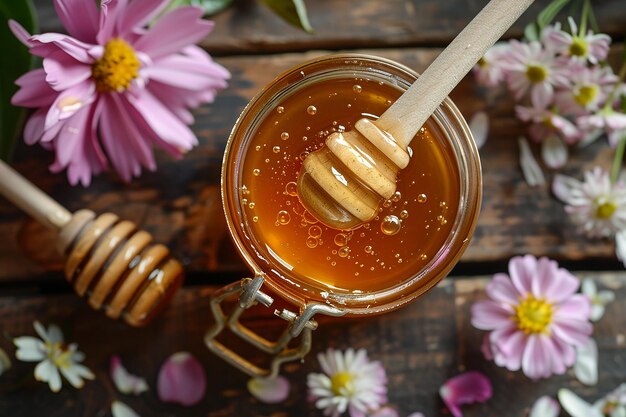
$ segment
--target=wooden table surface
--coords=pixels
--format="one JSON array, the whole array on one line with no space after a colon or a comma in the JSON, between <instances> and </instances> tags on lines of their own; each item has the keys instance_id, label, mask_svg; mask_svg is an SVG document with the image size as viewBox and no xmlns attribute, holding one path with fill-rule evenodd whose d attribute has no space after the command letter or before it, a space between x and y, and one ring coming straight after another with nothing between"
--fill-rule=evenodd
<instances>
[{"instance_id":1,"label":"wooden table surface","mask_svg":"<svg viewBox=\"0 0 626 417\"><path fill-rule=\"evenodd\" d=\"M144 416L322 416L306 400L305 374L318 369L314 354L330 346L344 349L350 346L367 348L371 357L382 361L388 373L390 402L405 416L419 410L427 416L449 415L436 392L443 381L463 370L479 369L491 377L496 392L487 404L467 407L465 415L524 417L533 401L542 394L554 395L559 387L569 387L591 401L626 380L626 276L610 241L590 241L578 236L548 187L531 188L524 182L518 164L517 137L526 131L515 118L512 99L503 89L484 90L469 75L450 95L467 118L480 109L488 112L492 124L489 140L481 150L484 178L483 207L473 242L450 277L425 296L399 311L375 318L327 322L314 333L313 354L302 363L289 364L284 370L293 385L289 399L282 405L262 405L245 390L246 377L220 361L205 349L201 338L209 326L208 295L218 287L248 274L228 235L219 196L220 165L226 139L240 111L250 98L281 72L295 64L330 51L357 51L388 57L421 71L487 1L483 0L410 1L318 0L306 2L316 34L310 35L289 27L255 0L237 0L234 6L214 17L216 29L202 44L233 75L228 88L213 103L197 110L194 128L201 144L178 162L159 154L159 169L125 185L113 173L97 177L89 188L69 186L64 176L47 172L53 155L37 147L18 146L13 165L18 171L71 210L87 207L97 212L111 211L136 222L174 250L174 255L185 263L187 283L163 316L145 329L131 329L90 310L86 303L76 297L61 275L63 259L54 252L55 236L0 197L0 331L10 337L32 334L32 320L60 324L69 340L77 342L87 357L85 362L98 376L81 391L66 387L57 395L32 379L33 364L13 361L14 369L0 377L0 416L107 416L111 400L120 399ZM600 348L600 383L594 387L584 387L570 374L534 383L518 373L506 372L484 359L479 350L481 334L469 325L469 305L484 296L482 289L492 273L505 271L510 256L527 253L554 258L581 277L588 276L616 292L617 298L593 332ZM130 371L144 376L154 388L159 365L169 354L185 349L197 355L210 375L206 399L189 409L159 403L154 389L136 398L117 393L108 376L108 357L119 353ZM626 16L623 0L600 0L593 3L602 29L616 38L612 53L617 56L623 48ZM566 173L576 175L597 164L608 166L613 156L604 144L573 151ZM37 0L41 31L61 31L50 0ZM252 316L250 326L272 333L282 324L262 312ZM516 36L548 1L538 1L505 36ZM9 338L1 338L0 346L13 356L14 351Z\"/></svg>"}]
</instances>

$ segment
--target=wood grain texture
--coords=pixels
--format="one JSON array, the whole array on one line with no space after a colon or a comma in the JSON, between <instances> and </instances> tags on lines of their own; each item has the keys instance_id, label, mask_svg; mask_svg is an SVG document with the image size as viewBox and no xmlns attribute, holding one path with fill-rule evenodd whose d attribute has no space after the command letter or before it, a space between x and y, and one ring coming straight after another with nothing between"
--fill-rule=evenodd
<instances>
[{"instance_id":1,"label":"wood grain texture","mask_svg":"<svg viewBox=\"0 0 626 417\"><path fill-rule=\"evenodd\" d=\"M314 333L313 353L302 363L289 363L284 372L293 386L286 402L279 405L265 405L252 398L245 388L247 378L222 362L204 347L202 338L209 325L207 296L212 292L210 287L187 288L179 294L160 320L143 329L132 329L92 311L83 303L71 296L9 298L0 296L1 332L11 337L34 334L31 322L36 319L61 325L68 341L76 342L86 355L85 364L95 372L97 378L79 391L67 386L58 394L52 394L45 384L33 381L32 374L35 364L13 361L13 368L0 378L0 415L15 417L38 416L107 416L110 402L115 399L126 402L142 416L321 416L306 400L305 375L320 370L314 355L328 348L366 348L371 358L382 362L389 377L389 401L404 416L419 410L427 416L450 416L438 396L438 388L445 380L465 370L479 370L488 375L494 385L494 396L487 404L464 407L464 415L470 417L525 417L534 400L544 394L555 395L558 388L568 387L590 401L600 397L626 379L626 305L620 301L611 303L603 319L595 325L594 336L600 348L599 383L596 387L583 387L570 373L537 382L530 381L519 372L508 372L485 360L480 352L482 333L471 326L469 309L473 302L484 297L486 277L447 279L422 298L399 311L367 319L326 319ZM171 354L181 349L191 352L200 360L209 376L207 395L199 405L189 408L161 404L156 397L156 380L160 364ZM129 371L146 378L151 388L149 392L136 397L122 395L116 391L108 375L109 357L119 354ZM626 273L582 274L578 276L592 276L600 287L616 290L616 301L626 298ZM274 334L281 330L282 322L264 309L247 317L246 325ZM14 349L8 339L1 339L0 346L13 357Z\"/></svg>"},{"instance_id":2,"label":"wood grain texture","mask_svg":"<svg viewBox=\"0 0 626 417\"><path fill-rule=\"evenodd\" d=\"M309 52L256 57L232 57L219 59L233 74L229 88L220 94L215 103L197 110L194 129L200 140L200 145L179 161L158 154L158 172L148 172L130 184L124 184L112 173L95 178L90 188L70 187L64 176L49 174L46 167L52 162L52 155L36 146L30 148L20 143L14 167L72 211L86 207L98 213L109 211L134 222L155 236L156 240L169 246L190 273L245 273L245 269L229 238L222 212L219 188L222 155L228 135L238 115L249 99L278 74L291 66L317 56L323 52ZM488 142L481 151L484 179L484 197L482 211L473 242L461 260L468 263L505 261L513 254L528 253L553 257L565 261L596 260L592 267L615 266L613 242L604 240L590 241L578 235L563 210L563 206L552 196L548 186L532 188L524 182L518 163L517 137L525 133L525 126L514 118L514 105L510 96L504 89L485 90L477 87L472 76L468 75L451 96L466 118L479 110L486 110L491 117L491 129ZM61 270L63 259L54 252L54 233L37 224L0 197L0 277L0 281L40 279L49 280L48 272ZM574 149L566 172L575 175L596 165L610 166L611 152L603 140L585 149ZM364 50L395 60L421 72L439 51L439 49L416 49Z\"/></svg>"},{"instance_id":3,"label":"wood grain texture","mask_svg":"<svg viewBox=\"0 0 626 417\"><path fill-rule=\"evenodd\" d=\"M216 22L216 28L201 44L211 52L221 54L302 51L313 49L332 49L413 46L444 46L452 40L471 19L486 4L488 0L447 0L443 1L405 0L388 0L384 1L370 0L310 0L306 2L310 20L315 30L315 34L309 34L288 25L257 0L235 0L232 6L219 14L210 18ZM594 7L603 32L623 37L623 23L626 18L626 11L621 0L603 0L594 2ZM50 0L35 0L40 16L42 31L60 31L61 27ZM523 28L551 1L538 0L506 34L505 38L522 36Z\"/></svg>"}]
</instances>

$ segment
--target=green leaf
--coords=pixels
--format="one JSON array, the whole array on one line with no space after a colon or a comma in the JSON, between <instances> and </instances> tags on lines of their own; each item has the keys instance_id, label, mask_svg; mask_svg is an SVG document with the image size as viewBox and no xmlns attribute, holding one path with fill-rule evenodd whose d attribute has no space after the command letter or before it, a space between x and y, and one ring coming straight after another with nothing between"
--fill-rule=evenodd
<instances>
[{"instance_id":1,"label":"green leaf","mask_svg":"<svg viewBox=\"0 0 626 417\"><path fill-rule=\"evenodd\" d=\"M540 32L543 28L551 23L559 12L571 1L569 0L554 0L540 12L537 19L537 23L539 27Z\"/></svg>"},{"instance_id":2,"label":"green leaf","mask_svg":"<svg viewBox=\"0 0 626 417\"><path fill-rule=\"evenodd\" d=\"M524 32L524 37L529 41L538 41L539 39L539 31L537 23L533 22L531 22L525 27Z\"/></svg>"},{"instance_id":3,"label":"green leaf","mask_svg":"<svg viewBox=\"0 0 626 417\"><path fill-rule=\"evenodd\" d=\"M283 19L290 24L312 34L313 30L310 24L307 14L306 7L303 0L259 0Z\"/></svg>"},{"instance_id":4,"label":"green leaf","mask_svg":"<svg viewBox=\"0 0 626 417\"><path fill-rule=\"evenodd\" d=\"M0 45L2 45L2 60L0 60L0 159L8 160L13 149L16 138L20 135L22 126L26 113L26 109L16 107L10 104L11 98L18 88L14 83L17 78L32 68L34 60L28 51L27 47L17 40L8 27L8 19L15 19L31 33L37 30L35 10L31 0L0 0Z\"/></svg>"}]
</instances>

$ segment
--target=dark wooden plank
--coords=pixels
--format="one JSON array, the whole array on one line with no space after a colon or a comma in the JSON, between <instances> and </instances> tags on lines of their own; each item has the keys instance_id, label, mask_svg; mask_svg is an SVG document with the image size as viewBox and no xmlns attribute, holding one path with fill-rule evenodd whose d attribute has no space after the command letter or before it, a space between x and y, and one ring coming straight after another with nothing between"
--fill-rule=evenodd
<instances>
[{"instance_id":1,"label":"dark wooden plank","mask_svg":"<svg viewBox=\"0 0 626 417\"><path fill-rule=\"evenodd\" d=\"M158 172L145 174L130 185L121 183L113 174L97 177L90 188L70 187L63 175L49 174L46 167L52 162L52 155L36 147L19 146L15 166L23 174L71 210L89 208L99 212L111 211L138 223L172 248L177 258L181 259L190 273L223 272L246 273L230 241L223 217L219 192L220 167L225 142L238 114L250 98L276 75L289 67L320 54L319 52L257 57L232 57L219 60L234 73L230 87L221 94L213 105L200 108L196 113L195 130L202 143L179 162L160 155ZM615 265L613 243L602 240L591 242L577 234L563 212L562 205L552 197L548 187L532 189L524 182L517 161L518 153L516 139L526 128L514 118L513 101L503 89L487 91L477 87L472 76L468 76L451 95L465 116L469 116L478 110L485 109L490 114L492 126L489 141L481 151L484 176L484 203L474 241L463 258L463 262L505 261L513 254L527 252L568 260L597 259L597 267L609 262ZM48 279L47 271L61 271L62 259L53 251L54 233L43 228L4 200L0 199L0 275L0 282L18 279ZM575 175L597 164L609 166L611 154L603 142L581 150L574 150L567 171ZM440 50L436 49L403 49L399 50L376 50L378 54L398 61L422 71Z\"/></svg>"},{"instance_id":2,"label":"dark wooden plank","mask_svg":"<svg viewBox=\"0 0 626 417\"><path fill-rule=\"evenodd\" d=\"M317 0L306 2L311 22L316 34L307 34L286 24L259 2L255 0L237 0L230 8L211 18L216 22L216 30L202 43L209 51L220 54L301 51L313 49L330 49L433 45L447 45L454 37L487 2L487 0L449 0L443 1L391 0L387 1ZM623 38L623 22L626 18L626 11L621 0L594 1L594 8L603 31ZM53 8L51 0L36 0L42 31L60 31L61 27ZM520 37L524 28L550 0L538 0L504 37Z\"/></svg>"},{"instance_id":3,"label":"dark wooden plank","mask_svg":"<svg viewBox=\"0 0 626 417\"><path fill-rule=\"evenodd\" d=\"M312 353L305 362L288 364L284 373L292 382L292 391L286 403L274 406L261 404L248 394L245 387L247 378L213 356L203 345L202 337L209 325L207 296L212 292L210 287L187 288L176 297L173 304L158 321L143 329L131 329L90 310L81 300L69 295L38 297L0 297L0 332L12 336L33 335L32 320L61 324L68 341L76 342L86 355L86 363L96 374L96 380L88 383L80 392L66 386L58 395L50 393L47 386L32 379L34 364L14 361L14 367L0 378L0 414L15 417L40 416L105 416L112 399L124 400L143 416L317 416L322 414L306 402L305 375L320 370L313 355L330 347L344 349L348 347L366 348L373 359L381 360L388 374L390 403L399 408L401 417L418 410L428 416L449 415L438 397L438 388L448 378L465 370L479 370L487 374L493 382L495 395L487 404L465 407L465 416L497 417L523 417L534 400L544 394L554 395L559 387L569 387L591 401L626 380L626 306L623 302L626 296L626 272L578 275L594 277L600 287L609 287L616 291L616 301L610 305L604 318L595 326L594 335L600 349L600 381L597 387L583 387L569 374L534 383L518 373L507 372L486 361L480 353L481 332L471 327L469 309L473 302L484 297L485 277L446 280L425 296L401 310L373 318L325 320L315 332ZM159 366L168 355L181 350L191 351L200 360L210 376L207 395L198 406L186 409L159 403L154 389ZM138 398L124 396L116 392L108 376L108 359L119 353L130 371L146 377L152 389ZM249 316L245 324L271 334L279 332L283 323L264 309ZM13 358L14 349L4 337L0 344Z\"/></svg>"}]
</instances>

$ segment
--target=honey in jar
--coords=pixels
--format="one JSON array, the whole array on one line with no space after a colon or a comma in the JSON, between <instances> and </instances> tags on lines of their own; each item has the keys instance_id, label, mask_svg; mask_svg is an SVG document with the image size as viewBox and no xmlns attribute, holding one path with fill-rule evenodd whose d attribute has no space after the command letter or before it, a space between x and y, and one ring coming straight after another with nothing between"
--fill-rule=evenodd
<instances>
[{"instance_id":1,"label":"honey in jar","mask_svg":"<svg viewBox=\"0 0 626 417\"><path fill-rule=\"evenodd\" d=\"M378 215L370 222L351 230L338 230L326 226L305 210L298 198L296 182L303 162L310 153L320 149L329 133L351 130L358 119L365 117L375 120L397 99L413 80L410 70L380 58L348 55L320 59L284 74L251 103L234 129L229 148L236 142L237 150L227 149L224 168L224 195L227 218L236 243L255 272L265 275L270 286L290 299L305 303L311 301L355 307L354 313L379 312L407 301L433 285L448 272L467 244L477 216L480 196L480 170L475 148L462 117L456 120L458 110L450 103L440 112L451 111L451 115L435 113L410 143L411 162L397 176L397 194L380 205Z\"/></svg>"}]
</instances>

